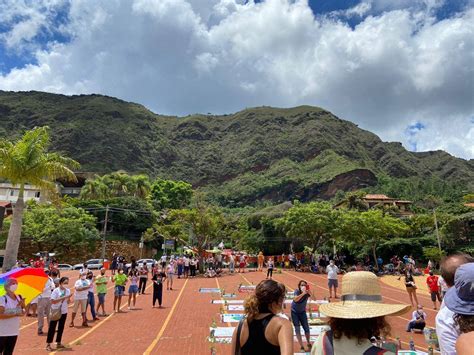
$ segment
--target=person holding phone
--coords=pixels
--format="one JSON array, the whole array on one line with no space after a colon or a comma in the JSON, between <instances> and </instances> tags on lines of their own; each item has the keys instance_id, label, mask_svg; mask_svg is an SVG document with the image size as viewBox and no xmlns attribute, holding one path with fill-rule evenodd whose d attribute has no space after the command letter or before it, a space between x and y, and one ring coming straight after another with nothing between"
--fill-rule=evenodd
<instances>
[{"instance_id":1,"label":"person holding phone","mask_svg":"<svg viewBox=\"0 0 474 355\"><path fill-rule=\"evenodd\" d=\"M70 303L70 299L72 295L68 287L69 281L69 277L62 277L59 282L59 286L52 291L51 298L51 307L52 311L60 309L61 313L61 317L56 320L50 319L49 324L46 343L46 350L50 352L53 351L51 344L53 341L55 333L56 333L56 341L57 345L56 349L62 349L66 347L61 343L63 333L68 311L68 304ZM57 327L57 334L56 332Z\"/></svg>"},{"instance_id":2,"label":"person holding phone","mask_svg":"<svg viewBox=\"0 0 474 355\"><path fill-rule=\"evenodd\" d=\"M302 351L311 351L310 334L310 330L308 322L306 311L307 302L309 298L315 298L310 290L307 281L301 280L298 284L298 286L294 293L295 298L293 300L291 306L291 317L295 330L296 336L300 345ZM304 348L301 332L300 326L303 328L307 343L307 349Z\"/></svg>"},{"instance_id":3,"label":"person holding phone","mask_svg":"<svg viewBox=\"0 0 474 355\"><path fill-rule=\"evenodd\" d=\"M6 294L0 297L0 354L13 354L19 333L20 323L20 317L25 314L25 304L24 300L20 295L16 295L15 292L17 290L18 284L17 280L13 278L9 278L5 282L4 286Z\"/></svg>"}]
</instances>

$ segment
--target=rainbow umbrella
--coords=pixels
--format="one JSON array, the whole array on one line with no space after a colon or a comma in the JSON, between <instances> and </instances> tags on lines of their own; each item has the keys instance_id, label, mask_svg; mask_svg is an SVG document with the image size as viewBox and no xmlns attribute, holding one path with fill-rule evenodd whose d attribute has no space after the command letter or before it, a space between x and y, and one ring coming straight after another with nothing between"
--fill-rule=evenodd
<instances>
[{"instance_id":1,"label":"rainbow umbrella","mask_svg":"<svg viewBox=\"0 0 474 355\"><path fill-rule=\"evenodd\" d=\"M10 278L15 278L18 283L18 288L15 293L22 296L25 300L25 304L29 304L34 298L41 294L44 288L48 278L43 269L37 268L25 268L21 269L14 269L6 273L0 275L0 297L6 294L4 287L5 281Z\"/></svg>"}]
</instances>

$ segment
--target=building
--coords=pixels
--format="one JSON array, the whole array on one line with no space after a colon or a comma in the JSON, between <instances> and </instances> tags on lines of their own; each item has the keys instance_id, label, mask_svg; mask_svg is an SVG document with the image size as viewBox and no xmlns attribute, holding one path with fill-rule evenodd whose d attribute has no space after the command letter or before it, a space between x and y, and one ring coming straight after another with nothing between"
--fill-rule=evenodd
<instances>
[{"instance_id":1,"label":"building","mask_svg":"<svg viewBox=\"0 0 474 355\"><path fill-rule=\"evenodd\" d=\"M367 194L361 199L366 205L369 209L374 208L379 208L390 209L397 215L401 217L410 216L415 215L410 209L412 201L405 200L401 200L394 198L389 197L383 194ZM336 208L344 207L349 203L345 199L333 207Z\"/></svg>"},{"instance_id":2,"label":"building","mask_svg":"<svg viewBox=\"0 0 474 355\"><path fill-rule=\"evenodd\" d=\"M20 188L19 185L13 185L10 183L4 182L0 184L0 201L3 203L8 202L14 205L18 198ZM24 192L24 200L27 201L31 200L40 201L41 195L41 190L35 186L29 185L25 185Z\"/></svg>"}]
</instances>

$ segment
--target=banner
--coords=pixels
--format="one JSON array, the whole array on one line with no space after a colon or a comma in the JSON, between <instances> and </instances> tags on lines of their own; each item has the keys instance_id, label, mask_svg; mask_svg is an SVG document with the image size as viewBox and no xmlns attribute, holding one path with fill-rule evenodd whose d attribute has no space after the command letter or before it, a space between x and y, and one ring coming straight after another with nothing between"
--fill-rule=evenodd
<instances>
[{"instance_id":1,"label":"banner","mask_svg":"<svg viewBox=\"0 0 474 355\"><path fill-rule=\"evenodd\" d=\"M221 293L221 289L219 288L200 288L199 291L201 293Z\"/></svg>"},{"instance_id":2,"label":"banner","mask_svg":"<svg viewBox=\"0 0 474 355\"><path fill-rule=\"evenodd\" d=\"M214 304L243 304L244 300L223 300L219 299L221 300L211 300L211 303Z\"/></svg>"},{"instance_id":3,"label":"banner","mask_svg":"<svg viewBox=\"0 0 474 355\"><path fill-rule=\"evenodd\" d=\"M229 323L237 323L245 316L244 314L240 314L232 313L234 314L227 313L226 314L222 314L221 317L222 322Z\"/></svg>"}]
</instances>

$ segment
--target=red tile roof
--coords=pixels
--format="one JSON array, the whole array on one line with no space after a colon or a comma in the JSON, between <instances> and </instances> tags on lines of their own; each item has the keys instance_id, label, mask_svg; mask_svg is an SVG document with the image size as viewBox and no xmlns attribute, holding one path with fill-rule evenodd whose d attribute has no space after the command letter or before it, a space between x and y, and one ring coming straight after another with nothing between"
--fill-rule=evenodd
<instances>
[{"instance_id":1,"label":"red tile roof","mask_svg":"<svg viewBox=\"0 0 474 355\"><path fill-rule=\"evenodd\" d=\"M389 200L394 200L383 194L368 194L363 198L365 199L382 200L388 199Z\"/></svg>"},{"instance_id":2,"label":"red tile roof","mask_svg":"<svg viewBox=\"0 0 474 355\"><path fill-rule=\"evenodd\" d=\"M474 203L465 203L464 206L474 208Z\"/></svg>"},{"instance_id":3,"label":"red tile roof","mask_svg":"<svg viewBox=\"0 0 474 355\"><path fill-rule=\"evenodd\" d=\"M11 207L11 202L9 201L0 201L0 206L3 207Z\"/></svg>"}]
</instances>

